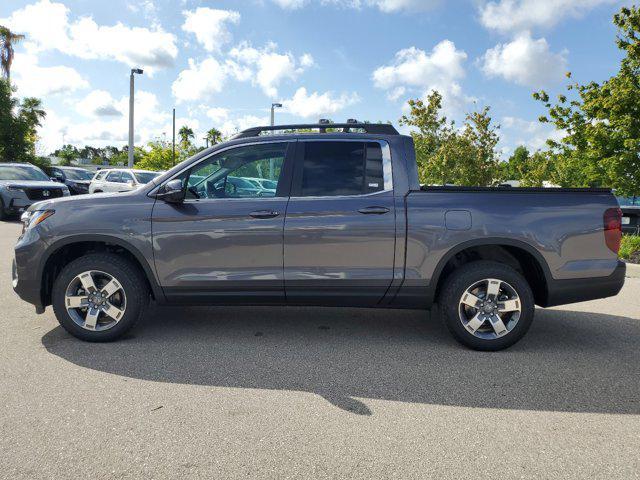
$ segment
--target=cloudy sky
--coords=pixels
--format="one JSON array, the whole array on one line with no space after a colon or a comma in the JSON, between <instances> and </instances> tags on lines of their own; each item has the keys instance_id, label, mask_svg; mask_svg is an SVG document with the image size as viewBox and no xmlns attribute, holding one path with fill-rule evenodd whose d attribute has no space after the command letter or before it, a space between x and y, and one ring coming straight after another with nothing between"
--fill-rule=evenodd
<instances>
[{"instance_id":1,"label":"cloudy sky","mask_svg":"<svg viewBox=\"0 0 640 480\"><path fill-rule=\"evenodd\" d=\"M130 67L144 68L144 75L136 77L136 143L171 134L171 108L176 107L178 128L185 123L196 131L200 144L205 131L213 126L227 133L250 126L268 123L271 102L281 102L285 107L277 112L277 123L311 121L323 118L398 122L408 99L421 97L434 88L444 93L446 114L459 121L469 111L491 105L493 118L501 125L502 147L506 152L522 142L537 149L553 131L535 121L542 111L530 94L541 87L553 93L562 91L567 70L579 81L602 80L615 73L620 56L614 44L615 31L610 19L622 2L613 0L267 0L194 1L190 0L29 1L1 0L0 23L28 37L17 49L11 76L21 95L42 97L48 114L38 152L45 154L64 143L101 146L127 143L128 79Z\"/></svg>"}]
</instances>

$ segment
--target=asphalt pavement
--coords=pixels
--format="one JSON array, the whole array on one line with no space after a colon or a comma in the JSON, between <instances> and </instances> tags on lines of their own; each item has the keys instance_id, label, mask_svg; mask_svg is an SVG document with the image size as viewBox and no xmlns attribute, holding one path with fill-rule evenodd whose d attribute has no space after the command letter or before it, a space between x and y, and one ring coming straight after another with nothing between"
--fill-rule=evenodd
<instances>
[{"instance_id":1,"label":"asphalt pavement","mask_svg":"<svg viewBox=\"0 0 640 480\"><path fill-rule=\"evenodd\" d=\"M531 330L522 341L507 351L492 353L471 352L453 341L436 315L424 312L357 309L246 307L184 308L151 306L144 320L123 340L107 344L82 343L60 328L50 308L41 316L12 292L10 277L11 252L20 228L19 223L5 222L0 224L0 478L14 479L315 478L357 479L464 478L640 478L640 278L629 278L621 294L614 298L538 311Z\"/></svg>"}]
</instances>

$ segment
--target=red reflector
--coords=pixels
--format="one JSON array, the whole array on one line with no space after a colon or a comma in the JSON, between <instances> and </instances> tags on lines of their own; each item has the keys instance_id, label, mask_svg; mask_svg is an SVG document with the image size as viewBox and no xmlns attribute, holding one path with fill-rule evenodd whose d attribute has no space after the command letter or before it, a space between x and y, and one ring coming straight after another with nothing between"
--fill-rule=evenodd
<instances>
[{"instance_id":1,"label":"red reflector","mask_svg":"<svg viewBox=\"0 0 640 480\"><path fill-rule=\"evenodd\" d=\"M608 248L615 253L618 254L621 242L622 234L622 225L621 221L622 217L622 212L620 208L609 208L603 214L605 242Z\"/></svg>"}]
</instances>

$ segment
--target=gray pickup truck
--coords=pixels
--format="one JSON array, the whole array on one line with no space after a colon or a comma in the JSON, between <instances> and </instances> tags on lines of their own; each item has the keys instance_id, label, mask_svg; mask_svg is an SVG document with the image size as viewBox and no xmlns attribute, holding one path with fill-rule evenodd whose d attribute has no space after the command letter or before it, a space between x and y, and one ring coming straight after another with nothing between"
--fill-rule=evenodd
<instances>
[{"instance_id":1,"label":"gray pickup truck","mask_svg":"<svg viewBox=\"0 0 640 480\"><path fill-rule=\"evenodd\" d=\"M624 283L625 265L616 258L621 236L621 212L611 191L603 189L420 187L412 138L400 134L390 125L345 123L252 128L189 159L135 191L50 200L33 204L23 216L24 230L15 248L12 283L17 294L41 313L51 304L61 325L73 335L87 341L110 341L122 335L142 316L150 297L160 304L218 305L223 304L309 305L428 309L437 301L447 327L459 342L478 350L498 350L512 345L526 333L533 319L535 305L545 307L617 295ZM268 179L272 188L241 188L229 179Z\"/></svg>"}]
</instances>

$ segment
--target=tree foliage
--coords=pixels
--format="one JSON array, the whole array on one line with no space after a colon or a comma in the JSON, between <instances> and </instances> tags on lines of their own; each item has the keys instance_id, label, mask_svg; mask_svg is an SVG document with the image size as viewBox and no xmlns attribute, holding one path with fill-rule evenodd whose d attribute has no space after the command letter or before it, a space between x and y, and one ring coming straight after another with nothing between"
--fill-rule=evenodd
<instances>
[{"instance_id":1,"label":"tree foliage","mask_svg":"<svg viewBox=\"0 0 640 480\"><path fill-rule=\"evenodd\" d=\"M617 46L624 54L618 73L602 83L592 82L583 85L575 82L568 85L568 95L559 95L553 104L546 91L534 92L534 98L542 102L548 110L548 115L540 117L541 122L549 122L567 133L561 141L550 141L550 157L554 165L551 180L563 186L602 186L613 187L620 195L640 194L640 10L635 7L623 8L614 17L614 23L618 29Z\"/></svg>"},{"instance_id":2,"label":"tree foliage","mask_svg":"<svg viewBox=\"0 0 640 480\"><path fill-rule=\"evenodd\" d=\"M0 161L13 162L33 162L36 156L35 149L37 138L37 129L46 115L39 99L27 97L20 101L14 95L14 90L7 79L0 79Z\"/></svg>"},{"instance_id":3,"label":"tree foliage","mask_svg":"<svg viewBox=\"0 0 640 480\"><path fill-rule=\"evenodd\" d=\"M442 114L442 96L438 91L432 91L424 101L419 99L409 101L410 113L400 118L400 124L413 127L412 135L415 144L420 182L428 184L493 185L500 177L496 147L499 139L497 133L498 126L493 126L488 107L480 111L467 114L463 126L459 129Z\"/></svg>"},{"instance_id":4,"label":"tree foliage","mask_svg":"<svg viewBox=\"0 0 640 480\"><path fill-rule=\"evenodd\" d=\"M25 38L24 35L15 33L5 26L0 25L0 67L7 80L10 80L10 72L14 56L14 46Z\"/></svg>"}]
</instances>

